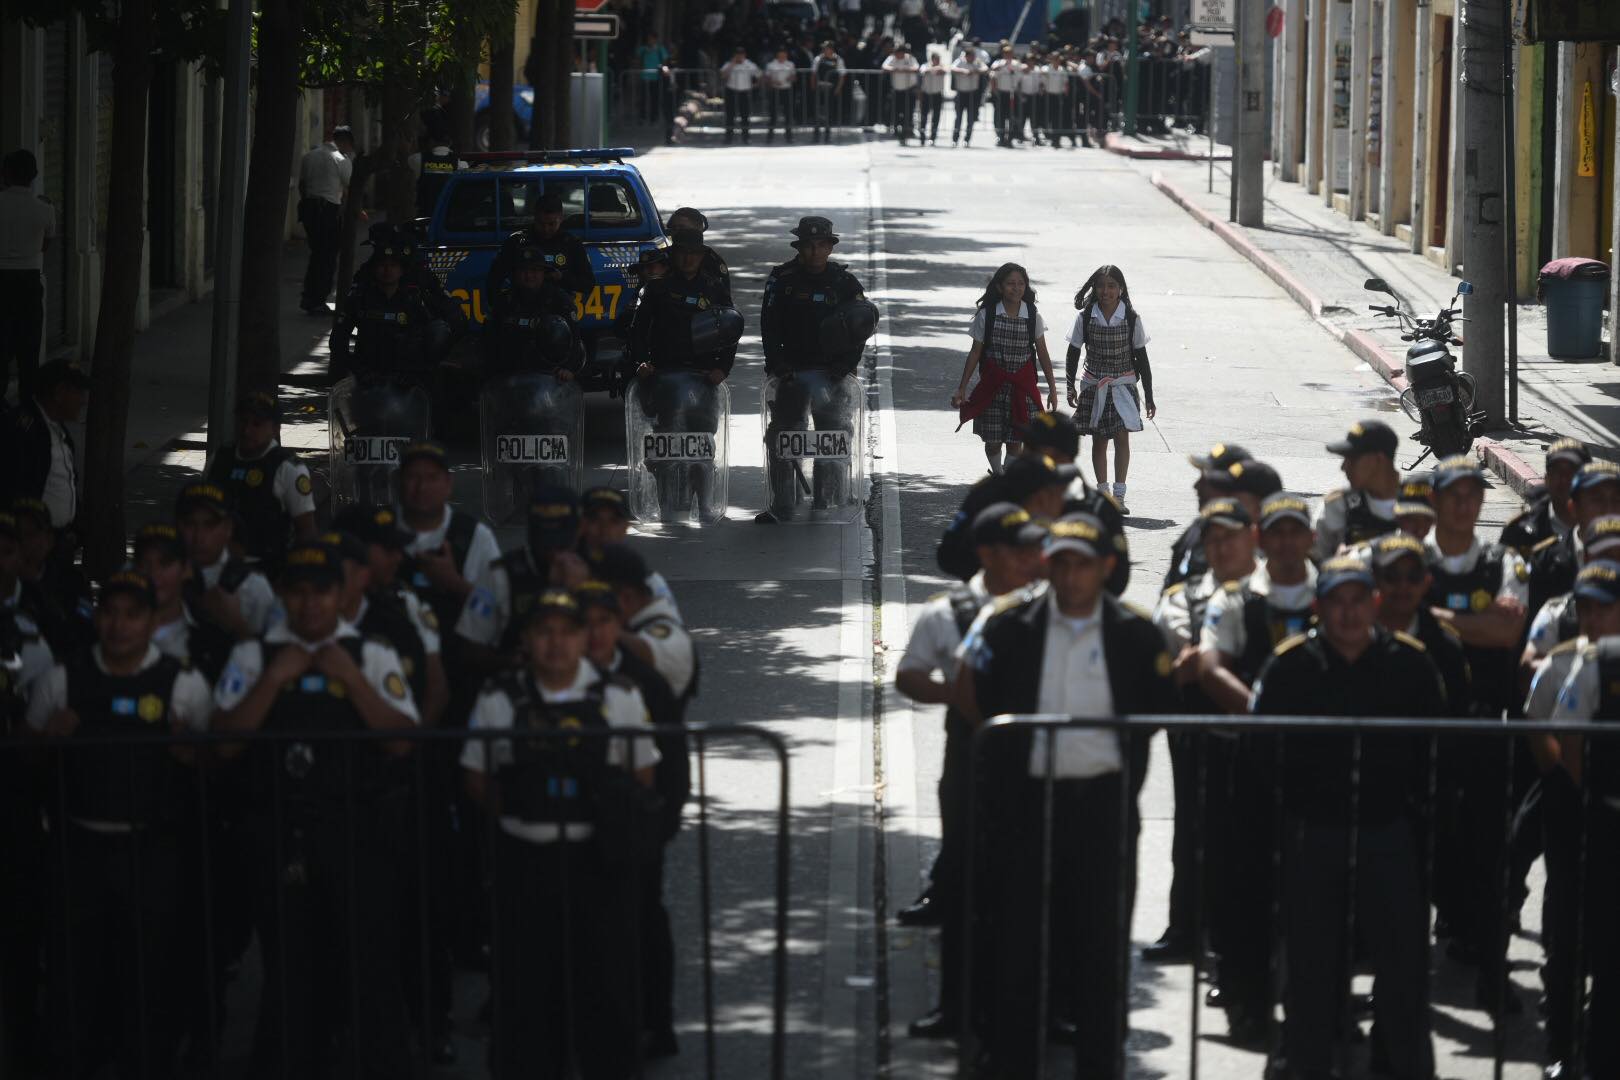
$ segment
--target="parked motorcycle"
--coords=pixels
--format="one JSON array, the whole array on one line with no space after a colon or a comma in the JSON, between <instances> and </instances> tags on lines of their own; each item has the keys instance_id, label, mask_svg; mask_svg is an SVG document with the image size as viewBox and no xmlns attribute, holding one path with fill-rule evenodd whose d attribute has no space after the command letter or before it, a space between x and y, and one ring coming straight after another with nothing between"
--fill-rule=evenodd
<instances>
[{"instance_id":1,"label":"parked motorcycle","mask_svg":"<svg viewBox=\"0 0 1620 1080\"><path fill-rule=\"evenodd\" d=\"M1473 292L1469 282L1460 281L1451 302L1430 319L1419 318L1402 304L1390 286L1380 278L1370 278L1363 284L1367 290L1395 296L1395 305L1369 305L1373 313L1398 319L1403 330L1401 339L1412 343L1405 357L1406 388L1400 395L1401 408L1420 428L1412 437L1426 448L1409 467L1414 467L1431 453L1440 459L1469 452L1474 437L1485 427L1485 413L1472 410L1476 394L1476 382L1470 374L1459 371L1450 347L1465 344L1452 325L1462 319L1458 299Z\"/></svg>"}]
</instances>

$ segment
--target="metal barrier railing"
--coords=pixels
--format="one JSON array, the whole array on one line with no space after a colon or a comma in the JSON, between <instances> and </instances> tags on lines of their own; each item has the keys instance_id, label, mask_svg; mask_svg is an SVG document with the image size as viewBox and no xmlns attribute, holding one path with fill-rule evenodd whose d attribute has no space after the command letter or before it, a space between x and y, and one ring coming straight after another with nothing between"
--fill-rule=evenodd
<instances>
[{"instance_id":1,"label":"metal barrier railing","mask_svg":"<svg viewBox=\"0 0 1620 1080\"><path fill-rule=\"evenodd\" d=\"M817 82L812 68L798 68L790 85L774 89L761 78L748 92L727 92L718 68L619 71L615 88L616 123L627 125L656 125L672 135L678 129L785 132L881 127L893 132L937 134L938 127L970 131L982 120L1003 141L1041 136L1096 136L1123 129L1125 66L1122 61L1082 77L1077 71L1068 72L1063 90L996 92L988 75L982 79L980 90L970 95L953 90L950 79L942 95L923 95L919 88L896 92L891 74L878 69L848 68L839 80ZM1209 118L1211 69L1207 62L1149 56L1139 61L1138 129L1159 134L1180 128L1203 132Z\"/></svg>"},{"instance_id":2,"label":"metal barrier railing","mask_svg":"<svg viewBox=\"0 0 1620 1080\"><path fill-rule=\"evenodd\" d=\"M1582 760L1590 766L1594 741L1620 746L1620 724L1318 717L1165 715L1080 720L1047 716L999 716L972 733L961 879L934 894L961 892L960 909L947 900L944 942L960 939L959 975L945 971L942 995L958 994L963 1070L989 1062L1007 1075L1048 1076L1050 1020L1074 1024L1074 1076L1123 1078L1131 992L1130 930L1135 898L1140 795L1150 737L1159 730L1190 740L1196 780L1191 992L1186 1076L1198 1078L1205 957L1218 960L1213 983L1256 1004L1248 1033L1278 1066L1287 1024L1325 1020L1314 1010L1323 1000L1336 1001L1325 1038L1344 1041L1356 1023L1351 992L1370 905L1389 923L1408 916L1414 979L1404 996L1397 973L1378 971L1374 1001L1379 1025L1400 1002L1428 1045L1429 1075L1435 1075L1429 1020L1429 952L1436 938L1431 916L1458 918L1456 888L1480 890L1462 900L1495 924L1475 927L1497 954L1482 957L1478 1006L1490 1015L1494 1076L1504 1075L1509 931L1523 897L1509 879L1529 871L1509 854L1523 777L1514 764L1523 737L1583 735ZM1620 953L1607 933L1599 962L1592 927L1620 909L1620 800L1594 795L1590 783L1559 788L1560 842L1546 851L1549 867L1542 943L1548 951L1546 1019L1568 1075L1581 1075L1590 1037L1582 1019L1593 977L1591 1030L1598 1030L1598 962L1606 979L1620 979ZM1105 731L1117 739L1118 766L1080 780L1056 775L1060 734ZM1409 757L1416 790L1392 819L1386 792L1364 784L1369 759L1387 765L1392 754ZM1451 867L1449 846L1472 843L1470 870ZM1453 820L1463 798L1473 819ZM1393 938L1400 929L1379 923L1378 933Z\"/></svg>"},{"instance_id":3,"label":"metal barrier railing","mask_svg":"<svg viewBox=\"0 0 1620 1080\"><path fill-rule=\"evenodd\" d=\"M487 956L492 1073L518 1076L501 1052L536 1031L549 1051L617 1055L621 1074L642 1075L644 944L638 937L644 903L661 903L658 874L696 889L699 927L686 927L673 940L701 939L703 1076L727 1076L725 1033L741 1025L718 1025L708 761L713 743L759 743L778 762L779 798L762 819L772 840L768 960L770 993L768 1056L730 1066L779 1080L785 1075L788 866L788 757L780 736L751 726L690 724L642 728L221 733L0 738L4 844L13 873L0 883L0 910L8 917L0 1046L29 1026L53 1033L39 1065L51 1075L86 1075L113 1059L124 1076L172 1077L183 1048L190 1076L236 1075L238 1063L221 1060L225 974L259 941L255 1076L301 1077L339 1045L330 1075L414 1075L409 1039L450 1005L434 999L435 963L448 962L448 935L469 932ZM524 745L554 754L638 739L688 745L695 760L695 840L665 867L664 852L680 822L602 758L579 787L545 793L557 816L532 818L552 842L512 833L502 813L520 794L492 769L487 812L456 795L461 748L476 742L488 764ZM460 910L465 925L447 926L434 906L468 859L480 910ZM590 839L563 810L568 798L588 798L597 824ZM573 951L617 942L612 956L580 964ZM462 818L458 853L444 851L456 814L477 816L477 829ZM696 1027L689 1008L673 1019L685 1031ZM758 1013L757 984L749 984L746 1009Z\"/></svg>"}]
</instances>

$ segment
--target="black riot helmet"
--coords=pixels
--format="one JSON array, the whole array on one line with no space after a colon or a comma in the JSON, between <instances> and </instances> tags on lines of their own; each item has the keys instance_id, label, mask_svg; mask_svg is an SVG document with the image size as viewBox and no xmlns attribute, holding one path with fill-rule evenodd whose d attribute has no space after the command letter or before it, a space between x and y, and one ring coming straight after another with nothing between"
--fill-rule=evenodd
<instances>
[{"instance_id":1,"label":"black riot helmet","mask_svg":"<svg viewBox=\"0 0 1620 1080\"><path fill-rule=\"evenodd\" d=\"M822 351L826 354L841 354L860 349L875 332L880 316L876 305L862 296L842 303L820 323L819 338Z\"/></svg>"},{"instance_id":2,"label":"black riot helmet","mask_svg":"<svg viewBox=\"0 0 1620 1080\"><path fill-rule=\"evenodd\" d=\"M546 314L535 319L532 328L537 344L547 359L555 363L562 363L569 359L574 351L574 328L567 318L556 314Z\"/></svg>"},{"instance_id":3,"label":"black riot helmet","mask_svg":"<svg viewBox=\"0 0 1620 1080\"><path fill-rule=\"evenodd\" d=\"M740 340L744 327L744 316L737 309L730 307L711 307L694 316L691 321L691 345L694 353L700 355L734 347Z\"/></svg>"}]
</instances>

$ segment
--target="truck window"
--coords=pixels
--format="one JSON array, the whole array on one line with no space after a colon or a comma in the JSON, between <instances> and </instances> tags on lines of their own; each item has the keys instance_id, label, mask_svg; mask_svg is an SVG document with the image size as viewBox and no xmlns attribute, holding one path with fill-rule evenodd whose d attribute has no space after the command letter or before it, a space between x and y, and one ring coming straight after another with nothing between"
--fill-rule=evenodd
<instances>
[{"instance_id":1,"label":"truck window","mask_svg":"<svg viewBox=\"0 0 1620 1080\"><path fill-rule=\"evenodd\" d=\"M597 177L590 180L588 202L589 223L592 228L621 228L640 225L641 221L640 207L634 192L628 184L622 180L610 177Z\"/></svg>"},{"instance_id":2,"label":"truck window","mask_svg":"<svg viewBox=\"0 0 1620 1080\"><path fill-rule=\"evenodd\" d=\"M496 200L496 184L489 181L463 180L453 184L443 217L442 230L451 233L487 233L497 229Z\"/></svg>"},{"instance_id":3,"label":"truck window","mask_svg":"<svg viewBox=\"0 0 1620 1080\"><path fill-rule=\"evenodd\" d=\"M584 218L585 186L583 180L529 177L505 177L500 180L501 194L501 211L500 230L505 234L533 225L541 194L547 190L561 195L564 209L563 229L568 230L581 228Z\"/></svg>"}]
</instances>

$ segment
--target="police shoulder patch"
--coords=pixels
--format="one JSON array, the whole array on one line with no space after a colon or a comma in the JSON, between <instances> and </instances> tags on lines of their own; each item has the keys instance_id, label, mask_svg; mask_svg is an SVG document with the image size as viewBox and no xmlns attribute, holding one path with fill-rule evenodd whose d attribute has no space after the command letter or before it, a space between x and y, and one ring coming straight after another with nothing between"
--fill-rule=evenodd
<instances>
[{"instance_id":1,"label":"police shoulder patch","mask_svg":"<svg viewBox=\"0 0 1620 1080\"><path fill-rule=\"evenodd\" d=\"M440 626L439 620L436 614L430 606L423 604L419 609L419 616L420 620L425 627L430 630L435 631L439 630Z\"/></svg>"},{"instance_id":2,"label":"police shoulder patch","mask_svg":"<svg viewBox=\"0 0 1620 1080\"><path fill-rule=\"evenodd\" d=\"M1427 652L1427 646L1419 639L1403 631L1396 630L1392 635L1393 639L1419 652Z\"/></svg>"},{"instance_id":3,"label":"police shoulder patch","mask_svg":"<svg viewBox=\"0 0 1620 1080\"><path fill-rule=\"evenodd\" d=\"M300 472L297 476L295 482L295 489L301 495L310 495L312 490L312 485L310 477L307 472Z\"/></svg>"},{"instance_id":4,"label":"police shoulder patch","mask_svg":"<svg viewBox=\"0 0 1620 1080\"><path fill-rule=\"evenodd\" d=\"M383 688L388 695L397 700L403 700L405 696L406 686L399 672L389 672L384 680Z\"/></svg>"},{"instance_id":5,"label":"police shoulder patch","mask_svg":"<svg viewBox=\"0 0 1620 1080\"><path fill-rule=\"evenodd\" d=\"M1155 671L1158 676L1162 678L1169 677L1173 669L1173 661L1167 651L1160 651L1155 658Z\"/></svg>"},{"instance_id":6,"label":"police shoulder patch","mask_svg":"<svg viewBox=\"0 0 1620 1080\"><path fill-rule=\"evenodd\" d=\"M1528 582L1530 574L1528 568L1522 559L1515 562L1515 577L1520 582Z\"/></svg>"},{"instance_id":7,"label":"police shoulder patch","mask_svg":"<svg viewBox=\"0 0 1620 1080\"><path fill-rule=\"evenodd\" d=\"M672 633L672 628L668 623L662 622L656 622L646 626L645 631L651 636L661 640L669 638Z\"/></svg>"}]
</instances>

